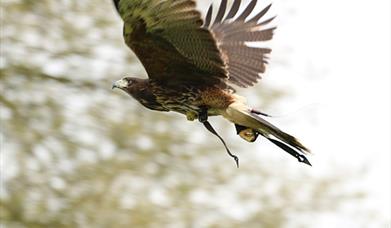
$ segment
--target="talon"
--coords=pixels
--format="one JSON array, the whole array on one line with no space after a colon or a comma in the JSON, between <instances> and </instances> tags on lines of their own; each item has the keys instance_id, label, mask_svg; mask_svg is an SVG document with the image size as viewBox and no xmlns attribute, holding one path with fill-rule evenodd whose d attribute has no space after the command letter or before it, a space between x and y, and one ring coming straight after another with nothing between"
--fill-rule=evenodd
<instances>
[{"instance_id":1,"label":"talon","mask_svg":"<svg viewBox=\"0 0 391 228\"><path fill-rule=\"evenodd\" d=\"M258 136L258 132L257 132L250 128L249 128L242 130L239 134L240 137L249 142L253 142L256 141L256 140Z\"/></svg>"},{"instance_id":2,"label":"talon","mask_svg":"<svg viewBox=\"0 0 391 228\"><path fill-rule=\"evenodd\" d=\"M257 137L258 137L259 133L253 129L249 128L239 125L235 124L236 130L238 135L245 140L249 142L253 142L256 141Z\"/></svg>"},{"instance_id":3,"label":"talon","mask_svg":"<svg viewBox=\"0 0 391 228\"><path fill-rule=\"evenodd\" d=\"M186 115L187 120L192 121L193 121L197 118L197 114L194 112L187 112Z\"/></svg>"}]
</instances>

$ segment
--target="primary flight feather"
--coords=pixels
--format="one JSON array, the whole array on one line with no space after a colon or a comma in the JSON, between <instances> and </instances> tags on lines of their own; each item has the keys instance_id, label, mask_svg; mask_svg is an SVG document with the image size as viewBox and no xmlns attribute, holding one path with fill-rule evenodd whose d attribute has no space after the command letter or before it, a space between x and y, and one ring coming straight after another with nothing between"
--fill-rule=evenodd
<instances>
[{"instance_id":1,"label":"primary flight feather","mask_svg":"<svg viewBox=\"0 0 391 228\"><path fill-rule=\"evenodd\" d=\"M249 47L246 42L260 42L272 39L275 27L268 26L274 17L264 18L271 5L265 8L251 17L248 16L254 11L257 1L253 0L239 13L241 0L234 0L230 9L227 11L227 0L222 0L216 16L212 20L213 8L211 4L204 22L201 18L201 14L197 11L193 0L114 0L114 4L124 23L123 34L126 44L136 55L144 66L149 78L145 79L126 77L114 83L112 88L120 88L149 109L160 111L173 111L185 114L188 120L199 119L212 133L217 134L207 121L207 117L219 115L234 123L238 134L244 139L250 142L255 141L258 135L262 135L279 147L294 156L300 161L310 165L303 153L310 152L296 138L282 131L261 117L262 113L247 106L244 98L235 94L231 86L247 87L252 86L261 78L261 74L265 72L265 68L271 48Z\"/></svg>"}]
</instances>

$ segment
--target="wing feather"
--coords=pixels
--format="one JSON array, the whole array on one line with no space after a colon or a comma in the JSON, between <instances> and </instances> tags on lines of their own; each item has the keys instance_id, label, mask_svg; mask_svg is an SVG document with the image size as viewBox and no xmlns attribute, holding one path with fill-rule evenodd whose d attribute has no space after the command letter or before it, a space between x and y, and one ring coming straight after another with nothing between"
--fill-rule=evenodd
<instances>
[{"instance_id":1,"label":"wing feather","mask_svg":"<svg viewBox=\"0 0 391 228\"><path fill-rule=\"evenodd\" d=\"M257 0L252 0L248 5L244 11L242 13L237 19L239 21L244 21L251 13L255 7L257 2Z\"/></svg>"},{"instance_id":2,"label":"wing feather","mask_svg":"<svg viewBox=\"0 0 391 228\"><path fill-rule=\"evenodd\" d=\"M213 11L213 5L211 4L207 12L207 13L204 25L202 26L204 27L208 27L210 24Z\"/></svg>"},{"instance_id":3,"label":"wing feather","mask_svg":"<svg viewBox=\"0 0 391 228\"><path fill-rule=\"evenodd\" d=\"M259 19L263 17L268 11L271 7L272 4L270 4L266 7L251 19L247 22L255 22L255 23L259 21Z\"/></svg>"},{"instance_id":4,"label":"wing feather","mask_svg":"<svg viewBox=\"0 0 391 228\"><path fill-rule=\"evenodd\" d=\"M211 17L208 13L209 23L203 26L207 28L212 32L217 41L218 47L223 55L228 72L229 82L241 87L246 87L254 85L260 78L260 74L265 72L268 56L271 51L269 48L251 47L247 45L247 42L255 42L257 43L270 40L272 39L275 28L267 26L275 17L259 22L271 8L271 4L267 6L250 19L248 19L249 15L253 12L258 0L251 0L250 2L241 13L238 13L240 8L241 0L234 0L230 9L224 20L221 19L226 9L226 1L224 0L220 4L218 15L212 25L210 25ZM208 12L213 10L211 5Z\"/></svg>"},{"instance_id":5,"label":"wing feather","mask_svg":"<svg viewBox=\"0 0 391 228\"><path fill-rule=\"evenodd\" d=\"M214 24L219 23L221 22L224 16L226 9L227 4L227 0L221 0L220 6L214 22Z\"/></svg>"},{"instance_id":6,"label":"wing feather","mask_svg":"<svg viewBox=\"0 0 391 228\"><path fill-rule=\"evenodd\" d=\"M177 79L197 82L224 83L227 77L230 83L243 87L252 86L261 78L260 74L265 72L268 56L271 51L269 48L249 47L246 42L260 42L267 41L272 39L275 28L267 25L275 18L273 17L259 22L271 8L271 3L251 18L248 18L255 8L258 0L253 0L239 13L241 0L234 0L226 16L227 6L227 0L221 0L215 19L212 19L213 5L209 8L203 24L200 14L195 8L195 0L113 0L117 9L124 21L124 35L126 44L134 51L144 66L150 78L163 80L170 79Z\"/></svg>"},{"instance_id":7,"label":"wing feather","mask_svg":"<svg viewBox=\"0 0 391 228\"><path fill-rule=\"evenodd\" d=\"M144 66L150 78L160 80L182 81L183 80L195 82L210 83L220 83L225 81L227 77L226 67L224 62L221 57L221 53L211 32L206 28L201 27L203 23L200 14L195 8L195 2L192 0L113 0L116 7L124 22L124 36L126 44L134 51Z\"/></svg>"},{"instance_id":8,"label":"wing feather","mask_svg":"<svg viewBox=\"0 0 391 228\"><path fill-rule=\"evenodd\" d=\"M243 33L239 31L234 33L232 33L226 36L226 39L230 42L245 42L262 41L266 41L272 39L273 35L273 30L277 29L275 27L267 29L256 31L251 31Z\"/></svg>"},{"instance_id":9,"label":"wing feather","mask_svg":"<svg viewBox=\"0 0 391 228\"><path fill-rule=\"evenodd\" d=\"M224 20L225 21L230 19L234 17L238 11L241 3L241 0L234 0L233 4L229 12Z\"/></svg>"}]
</instances>

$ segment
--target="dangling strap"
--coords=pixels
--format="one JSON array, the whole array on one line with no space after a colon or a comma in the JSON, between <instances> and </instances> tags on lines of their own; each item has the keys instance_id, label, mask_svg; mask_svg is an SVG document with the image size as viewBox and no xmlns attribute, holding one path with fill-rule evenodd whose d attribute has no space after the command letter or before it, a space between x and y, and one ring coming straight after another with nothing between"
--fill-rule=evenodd
<instances>
[{"instance_id":1,"label":"dangling strap","mask_svg":"<svg viewBox=\"0 0 391 228\"><path fill-rule=\"evenodd\" d=\"M204 121L202 122L207 130L213 134L218 137L223 144L229 156L231 156L235 161L238 168L239 166L239 158L235 155L231 153L225 142L221 136L219 135L208 121Z\"/></svg>"}]
</instances>

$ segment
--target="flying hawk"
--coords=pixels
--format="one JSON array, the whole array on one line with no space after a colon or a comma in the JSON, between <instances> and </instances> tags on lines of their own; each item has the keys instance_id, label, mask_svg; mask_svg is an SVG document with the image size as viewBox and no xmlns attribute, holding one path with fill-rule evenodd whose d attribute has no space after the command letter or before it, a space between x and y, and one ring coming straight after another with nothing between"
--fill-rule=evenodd
<instances>
[{"instance_id":1,"label":"flying hawk","mask_svg":"<svg viewBox=\"0 0 391 228\"><path fill-rule=\"evenodd\" d=\"M113 0L116 8L124 22L123 35L127 46L137 55L144 67L149 77L148 79L125 77L113 84L113 88L118 88L126 92L147 108L159 111L173 111L185 114L188 120L193 120L197 119L222 140L214 130L207 120L208 116L221 116L234 123L238 134L247 141L252 142L256 140L257 136L261 135L302 162L311 165L303 154L310 152L296 138L284 132L261 117L262 113L247 106L245 98L236 94L232 86L245 87L253 86L261 78L260 74L264 73L269 54L272 49L248 46L246 42L259 42L271 40L275 28L268 25L274 18L263 19L271 4L250 18L258 0L253 0L239 13L241 0L234 0L231 7L227 13L227 0L222 0L216 15L212 22L212 14L213 8L211 4L204 21L196 9L194 0ZM227 151L237 160L226 147Z\"/></svg>"}]
</instances>

